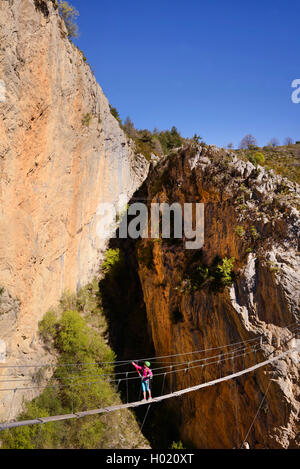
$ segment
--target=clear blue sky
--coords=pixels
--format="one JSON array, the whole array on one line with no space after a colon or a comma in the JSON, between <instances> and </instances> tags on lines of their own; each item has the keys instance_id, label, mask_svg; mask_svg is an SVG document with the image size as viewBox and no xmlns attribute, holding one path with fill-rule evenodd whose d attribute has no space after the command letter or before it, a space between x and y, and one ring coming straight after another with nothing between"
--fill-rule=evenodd
<instances>
[{"instance_id":1,"label":"clear blue sky","mask_svg":"<svg viewBox=\"0 0 300 469\"><path fill-rule=\"evenodd\" d=\"M97 79L112 105L118 109L122 119L129 115L137 128L165 129L175 125L185 137L198 133L208 143L225 147L231 140L236 147L245 134L252 133L263 146L274 136L281 141L288 136L300 141L300 104L293 104L291 100L293 79L300 78L300 27L300 2L288 0L152 0L147 2L139 0L69 0L81 12L78 21L81 36L75 42L84 52L95 73Z\"/></svg>"}]
</instances>

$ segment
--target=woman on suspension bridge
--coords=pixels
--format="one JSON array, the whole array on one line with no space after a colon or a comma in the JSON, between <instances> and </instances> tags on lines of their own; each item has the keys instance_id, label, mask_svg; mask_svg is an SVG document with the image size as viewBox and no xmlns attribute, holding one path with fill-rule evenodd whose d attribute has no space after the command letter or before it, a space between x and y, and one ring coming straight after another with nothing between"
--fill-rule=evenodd
<instances>
[{"instance_id":1,"label":"woman on suspension bridge","mask_svg":"<svg viewBox=\"0 0 300 469\"><path fill-rule=\"evenodd\" d=\"M153 374L151 370L150 369L150 362L146 361L145 361L143 367L138 365L134 362L132 362L132 364L136 369L142 379L142 381L143 401L146 401L146 393L148 390L149 396L149 400L151 400L152 399L150 387L149 383L153 376Z\"/></svg>"}]
</instances>

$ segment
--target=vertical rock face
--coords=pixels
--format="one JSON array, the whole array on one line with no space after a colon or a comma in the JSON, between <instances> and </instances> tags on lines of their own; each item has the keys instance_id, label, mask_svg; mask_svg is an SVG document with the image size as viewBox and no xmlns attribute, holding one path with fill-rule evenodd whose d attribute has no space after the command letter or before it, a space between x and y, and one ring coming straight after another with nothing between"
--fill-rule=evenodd
<instances>
[{"instance_id":1,"label":"vertical rock face","mask_svg":"<svg viewBox=\"0 0 300 469\"><path fill-rule=\"evenodd\" d=\"M108 102L80 51L68 40L65 25L58 13L56 1L24 0L0 0L0 210L0 285L11 302L12 308L0 310L0 324L1 338L6 343L7 363L35 363L43 360L43 353L36 338L37 323L46 310L56 303L64 290L74 291L89 280L95 274L106 240L97 237L97 228L100 218L99 207L104 201L116 204L121 193L127 201L146 176L149 168L145 159L135 155L134 149L110 112ZM0 416L6 418L11 394L1 393Z\"/></svg>"},{"instance_id":2,"label":"vertical rock face","mask_svg":"<svg viewBox=\"0 0 300 469\"><path fill-rule=\"evenodd\" d=\"M202 251L187 251L179 240L142 241L138 249L139 273L156 355L165 356L218 347L241 342L246 345L235 354L240 356L232 361L228 359L228 348L187 357L181 356L171 359L176 363L222 354L215 365L199 367L199 363L192 363L188 373L176 373L168 379L169 389L177 390L215 379L246 368L266 359L273 351L299 347L297 336L287 343L299 325L300 288L299 223L299 186L252 165L214 147L205 147L185 151L158 165L147 180L146 198L153 202L203 202L205 206L205 232L204 245ZM297 418L299 411L299 353L295 352L286 358L248 375L187 395L183 398L170 400L170 405L180 417L178 423L182 438L198 448L239 448L246 437L251 448L279 448L298 447ZM235 278L230 286L218 288L210 276L205 274L206 267L212 276L215 256L221 259L235 257ZM251 343L258 345L256 353L251 348ZM260 403L264 404L255 419ZM260 348L259 335L264 343Z\"/></svg>"}]
</instances>

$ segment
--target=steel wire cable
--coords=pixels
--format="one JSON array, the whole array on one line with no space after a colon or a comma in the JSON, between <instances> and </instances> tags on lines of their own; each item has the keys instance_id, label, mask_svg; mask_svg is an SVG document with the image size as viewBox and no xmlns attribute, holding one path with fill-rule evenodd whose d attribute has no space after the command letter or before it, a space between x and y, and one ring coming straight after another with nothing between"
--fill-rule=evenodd
<instances>
[{"instance_id":1,"label":"steel wire cable","mask_svg":"<svg viewBox=\"0 0 300 469\"><path fill-rule=\"evenodd\" d=\"M190 355L231 347L241 344L248 343L260 340L261 335L255 338L233 343L211 348L204 349L195 351L155 357L142 358L111 362L107 362L103 361L87 363L60 363L23 365L5 365L1 364L0 369L17 368L24 368L61 367L84 366L96 365L100 366L101 365L124 366L130 364L133 360L134 362L149 361L156 361L161 358L170 358L179 356Z\"/></svg>"},{"instance_id":2,"label":"steel wire cable","mask_svg":"<svg viewBox=\"0 0 300 469\"><path fill-rule=\"evenodd\" d=\"M27 368L58 367L86 366L93 365L111 365L116 367L119 366L125 366L129 364L133 361L155 361L161 358L170 358L179 356L190 355L216 350L232 347L236 345L257 341L264 337L261 333L258 337L246 340L228 344L216 347L199 350L195 351L169 355L154 357L140 358L134 359L109 362L102 361L90 363L79 363L45 364L23 365L5 365L1 364L0 369L7 368ZM298 327L300 322L296 322L281 328L285 328Z\"/></svg>"},{"instance_id":3,"label":"steel wire cable","mask_svg":"<svg viewBox=\"0 0 300 469\"><path fill-rule=\"evenodd\" d=\"M186 362L181 362L171 366L167 365L159 368L155 368L153 371L162 369L171 368L172 370L166 373L167 374L185 371L186 367L182 369L178 370L173 370L174 366L180 366L186 364L204 362L204 364L188 368L193 369L207 366L213 364L223 362L232 359L232 357L224 358L225 355L231 355L238 351L244 348L242 347L233 351L228 352L225 354L221 354L197 360ZM45 385L17 388L10 388L0 389L0 392L8 391L21 390L46 389L46 387L54 388L61 387L59 388L68 387L68 385L59 385L61 384L49 385L45 384ZM135 380L140 379L140 375L136 377L132 377L120 379L115 379L99 380L79 383L75 386L86 384L93 384L101 382L113 382L129 380ZM251 351L234 356L236 358L247 355L253 351L262 350L262 348L257 345L249 349L244 349ZM105 377L109 375L92 375L90 376L85 376L85 378L100 377ZM66 378L60 378L63 379L69 379L73 380L75 376L71 376ZM164 374L164 373L155 373L154 376L160 376ZM214 358L218 358L218 360L212 362L208 361ZM285 343L289 342L292 339L288 339ZM275 352L273 351L269 354L271 355ZM4 380L3 382L8 382ZM78 377L80 378L80 374ZM180 354L176 355L179 356Z\"/></svg>"},{"instance_id":4,"label":"steel wire cable","mask_svg":"<svg viewBox=\"0 0 300 469\"><path fill-rule=\"evenodd\" d=\"M84 417L88 415L97 415L118 410L121 409L137 407L145 404L144 402L139 401L132 403L95 409L94 410L79 412L72 414L56 415L52 417L37 418L33 420L20 421L3 424L0 424L0 430L5 430L5 429L38 424L42 424L50 422L72 419L76 418L76 419ZM297 349L293 348L277 356L271 358L249 368L244 369L237 373L225 376L225 377L207 382L169 394L157 397L151 400L151 404L173 397L175 397L202 389L234 378L254 371L268 364L275 362L281 358L286 357Z\"/></svg>"},{"instance_id":5,"label":"steel wire cable","mask_svg":"<svg viewBox=\"0 0 300 469\"><path fill-rule=\"evenodd\" d=\"M203 358L196 360L191 360L183 362L159 362L164 364L166 366L160 367L152 368L153 371L171 367L172 366L178 366L186 364L199 362L204 361L204 362L213 358L218 357L229 355L245 348L244 345L234 350L230 351L210 357ZM102 373L96 376L112 376L127 375L136 374L136 370L132 371L127 371L112 373L114 372L108 373ZM23 378L18 378L6 380L0 380L0 383L3 382L31 381L33 379L25 377ZM259 343L252 348L254 349L259 347ZM75 372L80 376L84 376L79 372ZM76 373L70 376L72 377L76 377ZM88 373L86 376L90 376Z\"/></svg>"},{"instance_id":6,"label":"steel wire cable","mask_svg":"<svg viewBox=\"0 0 300 469\"><path fill-rule=\"evenodd\" d=\"M47 384L38 386L34 386L18 388L8 388L0 389L0 392L15 391L13 390L22 391L40 389L46 389L44 388L53 389L59 389L66 388L70 386L70 384L62 385L60 383L51 385ZM121 379L109 379L105 380L101 379L98 379L94 381L84 381L76 384L72 383L72 387L76 387L84 385L104 383L105 382L114 383L118 381L124 381L127 379L125 378ZM172 370L167 372L159 373L155 373L154 377L170 374L182 372L186 371L186 367L178 370ZM201 367L203 369L204 367L212 365L216 363L219 363L220 359L212 362L206 362L205 364L193 366L190 366L190 369L196 369ZM248 355L254 351L252 347L249 352L240 354L235 356L234 358L238 358L243 356ZM128 378L127 381L136 380L142 379L138 376L136 377L132 377ZM224 359L223 358L223 362L232 359L232 357L228 357ZM168 368L173 368L172 366Z\"/></svg>"}]
</instances>

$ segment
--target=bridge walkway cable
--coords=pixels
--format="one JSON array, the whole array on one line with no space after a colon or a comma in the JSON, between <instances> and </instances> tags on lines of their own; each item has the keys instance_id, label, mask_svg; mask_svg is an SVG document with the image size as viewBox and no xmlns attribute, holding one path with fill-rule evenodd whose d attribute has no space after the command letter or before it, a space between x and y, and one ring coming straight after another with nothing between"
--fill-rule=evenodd
<instances>
[{"instance_id":1,"label":"bridge walkway cable","mask_svg":"<svg viewBox=\"0 0 300 469\"><path fill-rule=\"evenodd\" d=\"M229 348L237 345L241 345L253 342L257 342L264 338L262 334L254 338L234 343L223 345L216 347L199 350L194 351L162 356L155 357L139 358L127 360L108 362L79 363L51 363L35 364L5 365L1 364L0 369L22 368L26 368L61 367L71 367L93 365L112 365L115 367L120 366L124 366L128 365L133 361L137 362L142 361L151 361L158 363L157 360L182 356L195 355L193 354L205 353L216 350L220 350L225 348ZM281 327L286 329L291 328L291 329L299 327L299 321Z\"/></svg>"},{"instance_id":2,"label":"bridge walkway cable","mask_svg":"<svg viewBox=\"0 0 300 469\"><path fill-rule=\"evenodd\" d=\"M187 370L199 367L197 366L190 366L196 363L204 363L204 366L216 363L216 361L211 362L210 360L217 359L220 364L235 355L235 358L240 357L235 353L243 352L241 355L247 354L249 349L251 353L253 349L256 357L256 351L262 350L263 342L250 346L247 340L244 344L233 350L230 350L226 352L222 352L217 355L207 357L195 360L191 360L182 362L155 362L158 363L164 363L164 366L152 368L152 370L156 376L163 375L163 372L157 374L157 371L168 369L170 369L172 373L176 371L181 372L182 370L175 368L183 365L187 365ZM82 378L108 378L111 383L115 381L119 384L123 381L140 379L136 377L129 377L127 375L136 374L136 371L129 371L110 373L103 373L92 375L89 373L84 374L82 371L76 371L72 370L70 376L65 379L73 381L77 374ZM31 378L20 378L19 376L14 378L10 375L2 375L0 379L0 383L14 383L30 381L33 379ZM29 390L44 388L44 386L27 387L29 386L21 388L0 388L0 392L7 391L14 391ZM299 326L294 326L294 330L290 331L292 334L296 334L299 329ZM126 378L121 378L120 375L126 375ZM187 355L188 354L178 354L175 356ZM89 382L80 384L90 384L94 382ZM74 366L78 366L79 364L75 362ZM213 348L209 350L215 350L218 348ZM15 366L8 366L8 368L12 368ZM240 342L235 344L230 344L232 345L240 344ZM110 378L110 376L114 376L116 378ZM14 365L18 367L23 365ZM57 364L57 368L61 365ZM83 366L88 364L80 364ZM1 367L6 368L6 365ZM167 372L168 375L171 372Z\"/></svg>"},{"instance_id":3,"label":"bridge walkway cable","mask_svg":"<svg viewBox=\"0 0 300 469\"><path fill-rule=\"evenodd\" d=\"M164 369L168 369L169 371L154 373L154 377L158 377L160 376L189 371L195 369L202 368L222 362L223 364L227 361L232 361L232 354L228 354L228 356L222 355L224 356L219 355L200 360L190 362L180 363L176 365L153 369L153 371ZM90 378L94 378L94 381L84 381L78 382L72 386L75 387L85 385L89 385L103 382L116 383L120 384L122 381L127 383L129 381L140 380L140 376L130 377L127 376L122 378L112 379L106 376L104 380L102 373L100 375L81 375L80 377L87 379ZM25 386L18 388L0 388L0 392L17 391L23 391L44 389L46 385L36 385L34 386ZM235 359L251 354L256 347L247 349L247 348L238 351L242 352L234 356ZM58 383L53 385L49 384L47 388L65 388L70 386L70 383L65 385ZM65 379L73 381L74 376L70 376ZM195 362L198 363L200 362L204 364L198 364L194 366L190 366ZM0 382L12 382L9 380L0 380ZM188 365L179 369L175 366L181 366ZM17 380L12 380L14 382L20 382ZM209 361L214 359L214 361Z\"/></svg>"},{"instance_id":4,"label":"bridge walkway cable","mask_svg":"<svg viewBox=\"0 0 300 469\"><path fill-rule=\"evenodd\" d=\"M167 394L153 398L149 401L140 401L113 406L92 410L62 415L34 419L30 420L5 423L0 425L0 431L12 428L37 424L45 424L51 422L59 421L82 418L88 416L108 413L122 409L134 408L151 403L152 404L168 399L186 394L192 392L227 381L254 371L271 363L277 361L294 352L297 352L296 347L289 350L274 357L272 357L251 367L245 369L241 371L233 373L224 377L220 378L204 383Z\"/></svg>"}]
</instances>

